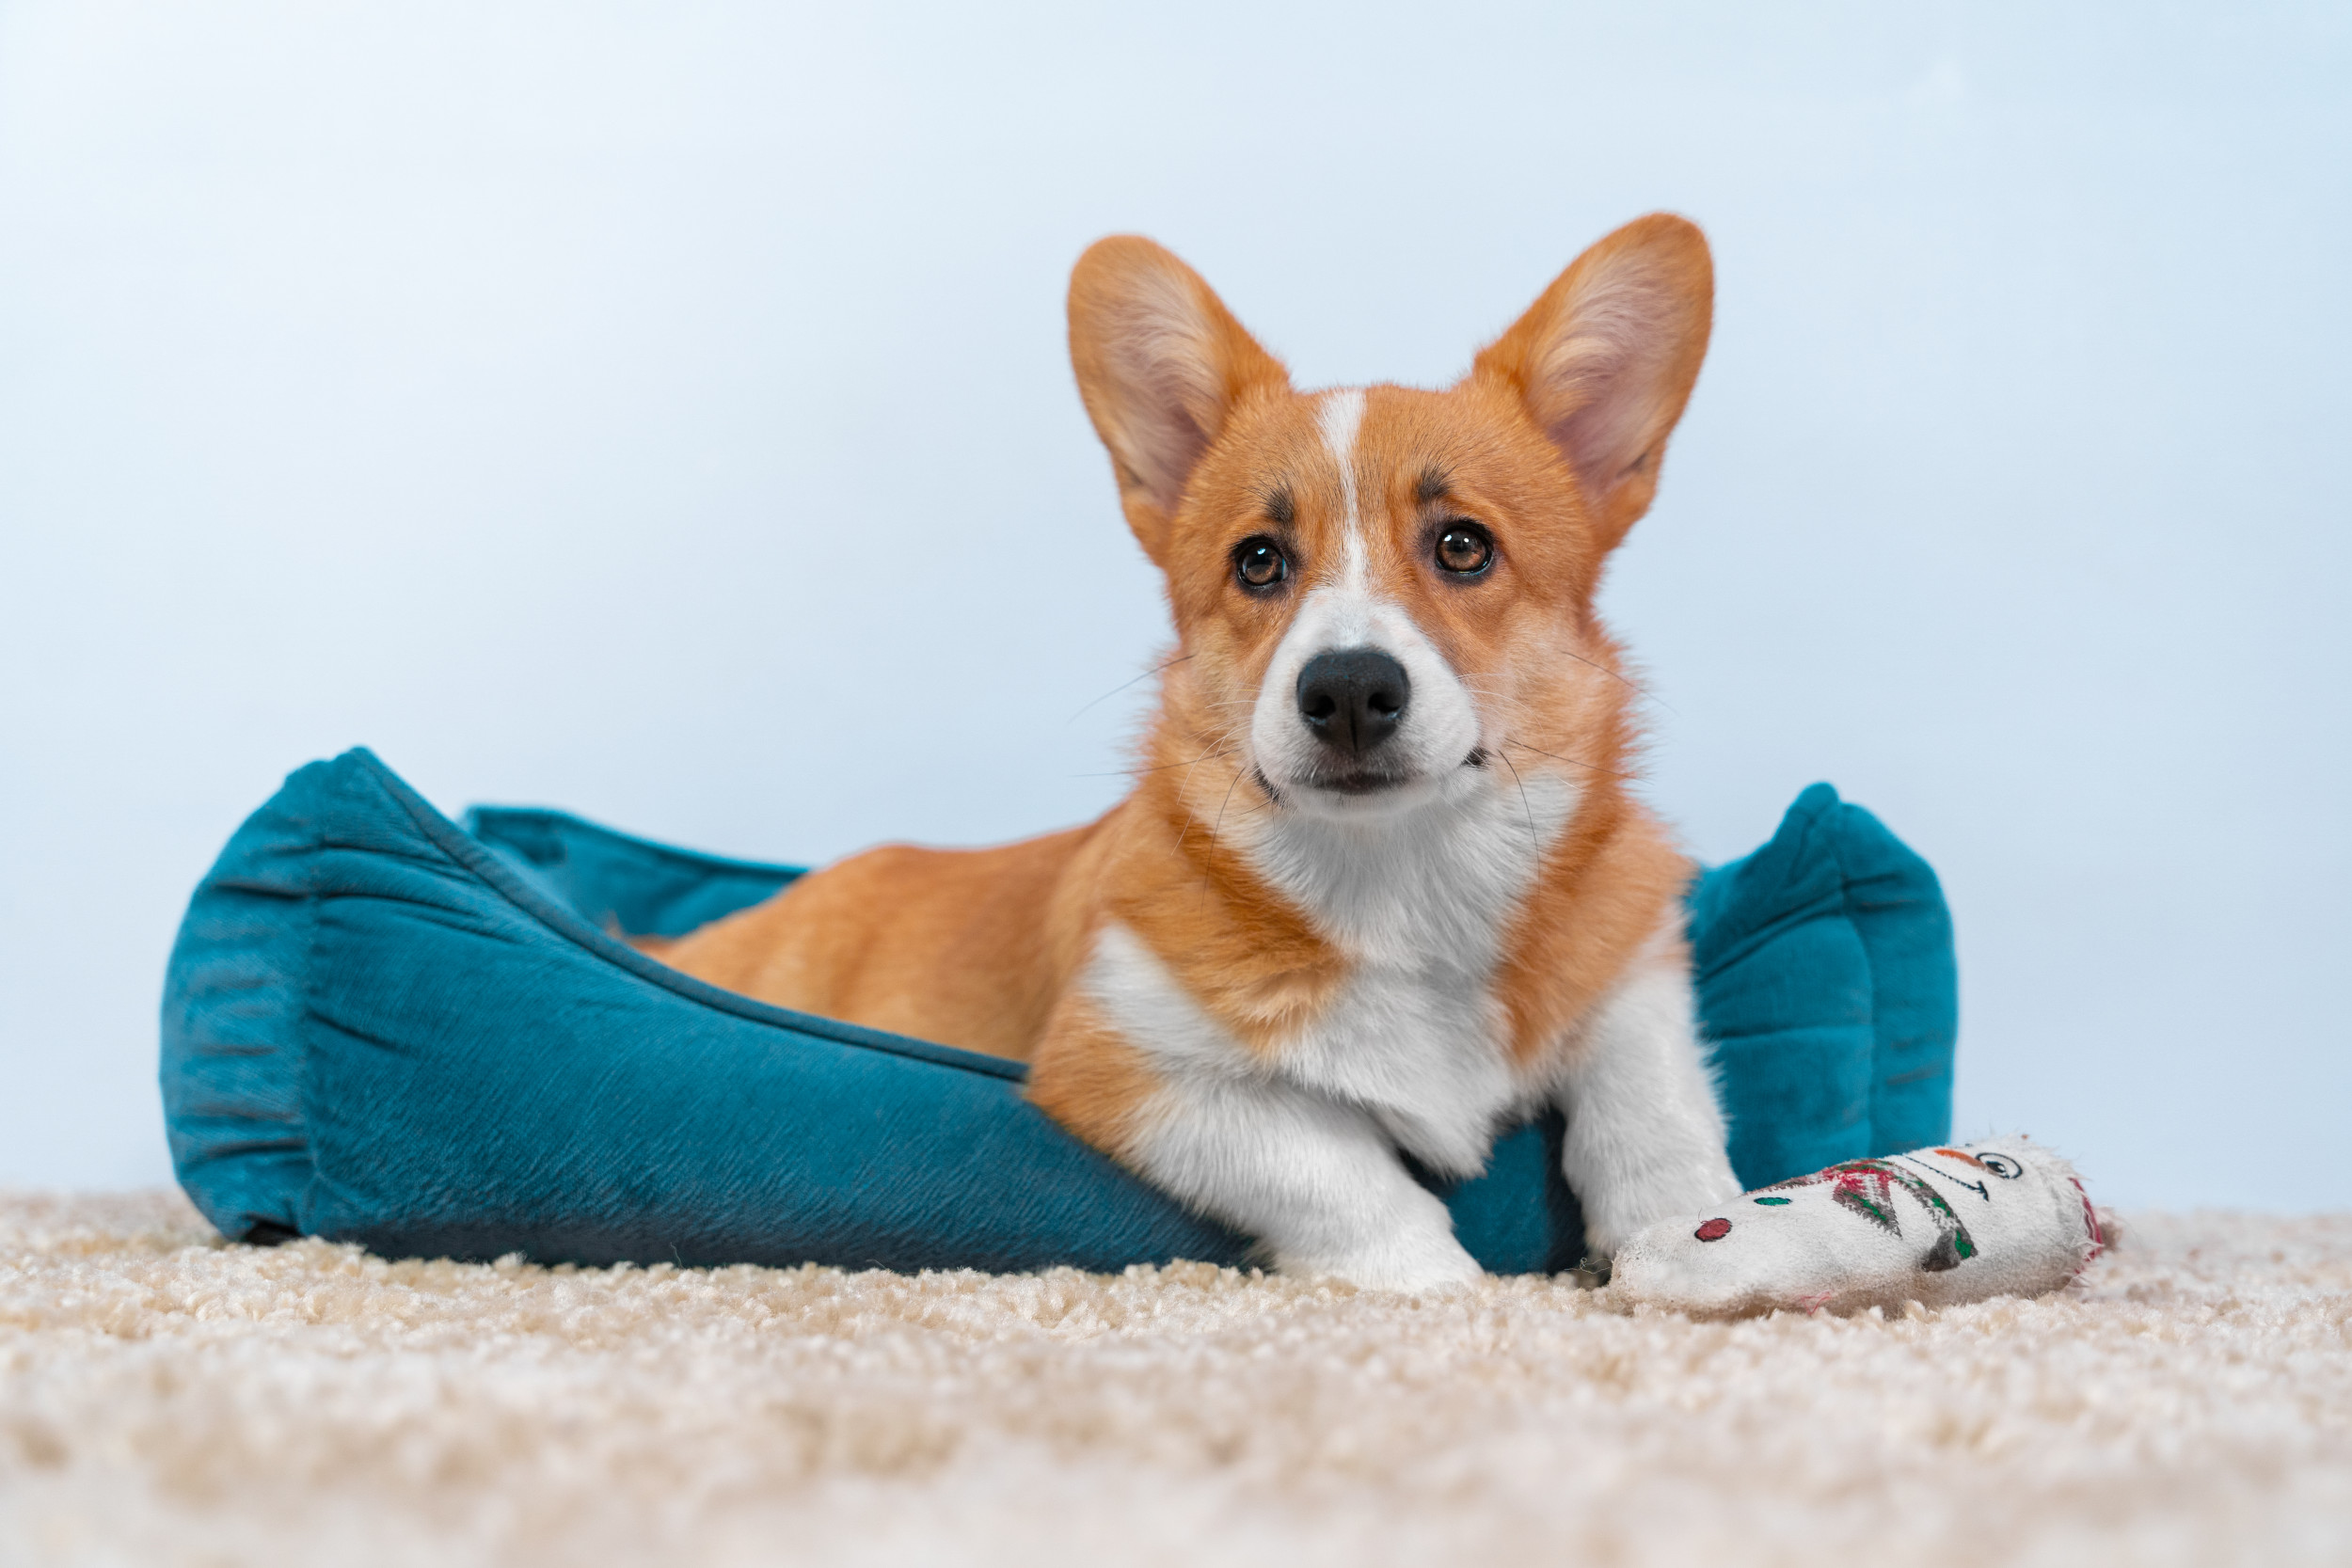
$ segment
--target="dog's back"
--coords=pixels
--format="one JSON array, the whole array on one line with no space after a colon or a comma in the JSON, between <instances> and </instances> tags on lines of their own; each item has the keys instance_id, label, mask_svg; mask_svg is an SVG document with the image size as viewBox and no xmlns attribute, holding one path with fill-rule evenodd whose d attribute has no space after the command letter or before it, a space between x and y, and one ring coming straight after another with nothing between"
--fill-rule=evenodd
<instances>
[{"instance_id":1,"label":"dog's back","mask_svg":"<svg viewBox=\"0 0 2352 1568\"><path fill-rule=\"evenodd\" d=\"M1033 1054L1052 1007L1083 956L1086 878L1072 875L1104 825L1101 823L985 850L947 850L894 845L862 853L805 876L775 898L698 930L658 954L664 962L704 980L774 1005L1024 1061Z\"/></svg>"}]
</instances>

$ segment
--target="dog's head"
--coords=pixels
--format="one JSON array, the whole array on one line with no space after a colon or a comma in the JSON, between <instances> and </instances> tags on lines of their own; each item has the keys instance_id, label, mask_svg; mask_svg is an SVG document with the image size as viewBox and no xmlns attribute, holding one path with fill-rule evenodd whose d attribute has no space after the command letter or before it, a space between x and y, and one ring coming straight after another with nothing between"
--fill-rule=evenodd
<instances>
[{"instance_id":1,"label":"dog's head","mask_svg":"<svg viewBox=\"0 0 2352 1568\"><path fill-rule=\"evenodd\" d=\"M1128 523L1165 578L1185 659L1181 688L1197 736L1225 750L1275 800L1321 816L1381 815L1475 786L1497 753L1524 767L1617 721L1624 684L1590 609L1606 556L1651 503L1666 439L1683 409L1705 351L1711 315L1711 265L1703 235L1686 220L1657 214L1611 233L1565 270L1452 388L1435 392L1387 386L1301 393L1191 268L1148 239L1101 240L1077 263L1069 294L1073 358L1087 409L1112 456Z\"/></svg>"}]
</instances>

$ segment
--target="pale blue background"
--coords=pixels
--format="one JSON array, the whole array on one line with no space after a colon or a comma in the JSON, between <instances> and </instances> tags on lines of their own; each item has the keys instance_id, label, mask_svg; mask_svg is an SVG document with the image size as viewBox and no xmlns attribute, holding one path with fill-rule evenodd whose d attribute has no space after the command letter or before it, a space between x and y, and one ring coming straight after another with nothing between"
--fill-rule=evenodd
<instances>
[{"instance_id":1,"label":"pale blue background","mask_svg":"<svg viewBox=\"0 0 2352 1568\"><path fill-rule=\"evenodd\" d=\"M364 740L450 808L476 800L557 802L638 831L749 855L821 859L885 836L988 841L1076 821L1111 801L1133 693L1072 715L1145 663L1163 633L1154 580L1125 535L1062 358L1066 268L1096 234L1142 229L1186 254L1305 381L1448 378L1585 244L1632 214L1667 206L1709 229L1722 279L1715 348L1663 483L1607 594L1658 690L1654 793L1704 856L1743 851L1817 776L1879 811L1942 869L1959 918L1964 987L1961 1131L2024 1127L2077 1154L2102 1196L2128 1202L2352 1206L2344 954L2348 941L2346 277L2352 70L2345 8L1688 7L1023 8L296 5L0 6L0 1181L116 1185L167 1178L151 1076L157 977L183 899L224 837L291 766Z\"/></svg>"}]
</instances>

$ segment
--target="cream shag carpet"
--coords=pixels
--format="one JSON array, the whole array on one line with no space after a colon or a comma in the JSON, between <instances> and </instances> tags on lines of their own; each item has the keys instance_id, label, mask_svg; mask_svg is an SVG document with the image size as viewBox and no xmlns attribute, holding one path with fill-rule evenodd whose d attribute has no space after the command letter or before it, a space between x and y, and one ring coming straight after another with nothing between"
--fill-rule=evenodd
<instances>
[{"instance_id":1,"label":"cream shag carpet","mask_svg":"<svg viewBox=\"0 0 2352 1568\"><path fill-rule=\"evenodd\" d=\"M1753 1564L2343 1563L2352 1560L2352 1217L2141 1216L2083 1284L2057 1298L1845 1321L1792 1317L1724 1325L1625 1314L1563 1282L1496 1280L1468 1297L1416 1303L1192 1266L1108 1276L895 1275L826 1270L600 1271L387 1261L312 1241L269 1251L224 1244L174 1196L0 1198L0 1562L96 1564L1120 1562Z\"/></svg>"}]
</instances>

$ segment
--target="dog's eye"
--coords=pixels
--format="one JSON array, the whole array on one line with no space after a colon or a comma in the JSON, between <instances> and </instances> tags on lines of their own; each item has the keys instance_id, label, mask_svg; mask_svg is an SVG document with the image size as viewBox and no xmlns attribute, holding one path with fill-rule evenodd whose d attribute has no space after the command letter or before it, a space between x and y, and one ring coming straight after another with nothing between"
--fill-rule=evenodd
<instances>
[{"instance_id":1,"label":"dog's eye","mask_svg":"<svg viewBox=\"0 0 2352 1568\"><path fill-rule=\"evenodd\" d=\"M1236 578L1246 587L1255 591L1269 588L1282 581L1288 576L1289 562L1279 546L1270 538L1261 535L1245 540L1233 550L1232 561Z\"/></svg>"},{"instance_id":2,"label":"dog's eye","mask_svg":"<svg viewBox=\"0 0 2352 1568\"><path fill-rule=\"evenodd\" d=\"M1490 534L1482 526L1464 520L1448 524L1436 543L1436 561L1442 570L1456 576L1475 576L1485 571L1493 560L1494 546Z\"/></svg>"}]
</instances>

